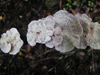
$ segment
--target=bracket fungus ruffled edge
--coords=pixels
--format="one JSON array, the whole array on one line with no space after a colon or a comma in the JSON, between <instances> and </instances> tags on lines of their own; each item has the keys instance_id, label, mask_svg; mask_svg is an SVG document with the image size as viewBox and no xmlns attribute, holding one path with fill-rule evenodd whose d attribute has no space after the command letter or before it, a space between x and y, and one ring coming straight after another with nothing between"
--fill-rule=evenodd
<instances>
[{"instance_id":1,"label":"bracket fungus ruffled edge","mask_svg":"<svg viewBox=\"0 0 100 75\"><path fill-rule=\"evenodd\" d=\"M62 52L63 53L68 52L74 49L74 47L78 48L79 49L84 49L88 46L89 46L94 49L100 49L100 24L96 22L94 23L91 18L90 18L85 14L79 15L81 14L76 14L75 16L71 14L66 11L62 10L58 10L53 16L51 15L50 15L45 18L40 19L38 20L34 20L29 23L28 27L28 31L26 36L27 38L27 40L30 46L35 46L37 42L38 43L45 44L46 46L50 48L54 48L58 51ZM0 46L1 50L5 53L8 53L13 55L17 54L23 44L23 42L20 37L20 35L16 28L11 28L10 30L5 33L2 34L0 40Z\"/></svg>"},{"instance_id":2,"label":"bracket fungus ruffled edge","mask_svg":"<svg viewBox=\"0 0 100 75\"><path fill-rule=\"evenodd\" d=\"M23 44L23 41L21 40L20 35L16 28L11 28L11 29L7 31L7 32L2 34L0 40L0 47L1 51L5 52L3 53L8 53L12 55L14 55L18 53L20 49Z\"/></svg>"},{"instance_id":3,"label":"bracket fungus ruffled edge","mask_svg":"<svg viewBox=\"0 0 100 75\"><path fill-rule=\"evenodd\" d=\"M93 24L93 21L90 25L90 30L88 35L87 36L87 40L86 38L88 45L89 46L94 49L100 49L100 24L98 22L94 22Z\"/></svg>"},{"instance_id":4,"label":"bracket fungus ruffled edge","mask_svg":"<svg viewBox=\"0 0 100 75\"><path fill-rule=\"evenodd\" d=\"M27 38L28 43L32 46L35 46L37 44L35 43L40 43L44 44L49 41L51 40L51 36L53 35L53 30L55 23L53 20L49 19L40 19L36 21L31 21L33 22L29 23L28 27Z\"/></svg>"},{"instance_id":5,"label":"bracket fungus ruffled edge","mask_svg":"<svg viewBox=\"0 0 100 75\"><path fill-rule=\"evenodd\" d=\"M78 48L79 49L84 49L88 46L90 46L92 48L96 49L100 49L100 45L99 47L100 43L97 41L100 41L99 39L100 35L99 37L100 28L98 23L93 23L91 18L90 18L85 14L79 15L81 14L76 14L75 16L71 14L66 11L62 10L60 10L56 12L53 16L51 15L47 16L47 17L42 19L43 21L44 19L44 21L48 19L52 21L50 22L56 22L53 25L52 29L51 29L53 33L53 34L49 36L50 38L49 40L43 43L41 42L34 42L36 46L36 43L40 43L44 44L48 47L50 48L54 48L58 51L62 52L63 53L68 52L74 49L74 47ZM47 26L47 30L49 30L49 25L52 26L52 23L49 22L44 25ZM49 33L45 31L45 34L47 34ZM91 27L93 27L93 30L91 30ZM33 36L35 37L34 33ZM30 46L35 46L33 45L32 45ZM29 28L28 31L30 30ZM29 38L28 36L26 37ZM28 33L26 34L28 35ZM92 38L91 36L92 34Z\"/></svg>"},{"instance_id":6,"label":"bracket fungus ruffled edge","mask_svg":"<svg viewBox=\"0 0 100 75\"><path fill-rule=\"evenodd\" d=\"M80 42L77 46L76 44L76 48L81 49L85 49L86 48L88 44L87 43L86 36L89 34L91 21L92 21L91 18L90 18L85 14L80 15L79 13L74 16L77 18L83 29L83 33L80 37Z\"/></svg>"},{"instance_id":7,"label":"bracket fungus ruffled edge","mask_svg":"<svg viewBox=\"0 0 100 75\"><path fill-rule=\"evenodd\" d=\"M53 28L51 30L53 33L54 34L48 36L52 39L47 40L49 41L43 42L38 42L38 38L41 37L43 37L47 34L49 33L45 30L45 34L43 35L39 35L39 37L37 33L36 33L38 29L34 31L35 28L34 24L30 24L35 21L31 21L33 22L29 23L28 28L27 39L28 43L32 46L34 46L37 44L35 43L40 43L44 44L48 47L51 48L55 47L55 49L61 52L67 52L72 50L73 48L74 50L74 45L78 43L80 39L79 36L82 35L83 30L80 24L77 19L77 18L70 14L66 11L62 10L61 10L57 12L52 16L50 16L50 15L45 18L44 17L41 21L51 20L49 21L44 24L41 22L41 24L38 24L38 20L35 22L37 22L37 26L40 25L38 26L42 26L42 23L44 27L43 28L43 29L40 29L40 31L44 29L45 27L46 25L46 29L49 30L50 30L49 28L49 27ZM35 41L31 41L34 40L31 36L28 35L30 35L29 32L32 34L33 38L36 37ZM33 32L30 32L30 31L32 27L29 27L32 25L34 27L33 30L32 28ZM39 39L39 40L43 40L41 39L43 38ZM30 42L29 40L30 38ZM34 33L36 34L33 34Z\"/></svg>"}]
</instances>

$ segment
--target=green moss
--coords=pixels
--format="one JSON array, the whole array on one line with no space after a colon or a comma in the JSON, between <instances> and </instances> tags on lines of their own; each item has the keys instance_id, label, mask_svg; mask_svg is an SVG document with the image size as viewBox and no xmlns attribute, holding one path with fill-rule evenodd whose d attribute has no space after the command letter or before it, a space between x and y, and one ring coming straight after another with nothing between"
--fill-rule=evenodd
<instances>
[{"instance_id":1,"label":"green moss","mask_svg":"<svg viewBox=\"0 0 100 75\"><path fill-rule=\"evenodd\" d=\"M87 50L87 54L90 56L91 55L90 50Z\"/></svg>"},{"instance_id":2,"label":"green moss","mask_svg":"<svg viewBox=\"0 0 100 75\"><path fill-rule=\"evenodd\" d=\"M92 2L91 5L92 6L95 4Z\"/></svg>"},{"instance_id":3,"label":"green moss","mask_svg":"<svg viewBox=\"0 0 100 75\"><path fill-rule=\"evenodd\" d=\"M66 10L64 7L63 10Z\"/></svg>"},{"instance_id":4,"label":"green moss","mask_svg":"<svg viewBox=\"0 0 100 75\"><path fill-rule=\"evenodd\" d=\"M66 6L69 6L71 4L67 3Z\"/></svg>"},{"instance_id":5,"label":"green moss","mask_svg":"<svg viewBox=\"0 0 100 75\"><path fill-rule=\"evenodd\" d=\"M56 0L45 0L45 6L46 4L47 8L52 9L52 5L53 7L56 3Z\"/></svg>"},{"instance_id":6,"label":"green moss","mask_svg":"<svg viewBox=\"0 0 100 75\"><path fill-rule=\"evenodd\" d=\"M94 8L89 9L92 11L93 9Z\"/></svg>"},{"instance_id":7,"label":"green moss","mask_svg":"<svg viewBox=\"0 0 100 75\"><path fill-rule=\"evenodd\" d=\"M95 20L96 20L100 19L100 17L95 17L94 21Z\"/></svg>"},{"instance_id":8,"label":"green moss","mask_svg":"<svg viewBox=\"0 0 100 75\"><path fill-rule=\"evenodd\" d=\"M71 8L71 5L69 5L69 8Z\"/></svg>"},{"instance_id":9,"label":"green moss","mask_svg":"<svg viewBox=\"0 0 100 75\"><path fill-rule=\"evenodd\" d=\"M79 4L76 2L75 2L71 5L76 6Z\"/></svg>"},{"instance_id":10,"label":"green moss","mask_svg":"<svg viewBox=\"0 0 100 75\"><path fill-rule=\"evenodd\" d=\"M71 0L68 0L69 3L71 3Z\"/></svg>"},{"instance_id":11,"label":"green moss","mask_svg":"<svg viewBox=\"0 0 100 75\"><path fill-rule=\"evenodd\" d=\"M22 29L27 29L27 25L28 24L24 23L23 22Z\"/></svg>"},{"instance_id":12,"label":"green moss","mask_svg":"<svg viewBox=\"0 0 100 75\"><path fill-rule=\"evenodd\" d=\"M90 3L87 5L90 6Z\"/></svg>"},{"instance_id":13,"label":"green moss","mask_svg":"<svg viewBox=\"0 0 100 75\"><path fill-rule=\"evenodd\" d=\"M73 8L68 9L71 11L72 9Z\"/></svg>"},{"instance_id":14,"label":"green moss","mask_svg":"<svg viewBox=\"0 0 100 75\"><path fill-rule=\"evenodd\" d=\"M92 1L88 1L89 5L91 2Z\"/></svg>"},{"instance_id":15,"label":"green moss","mask_svg":"<svg viewBox=\"0 0 100 75\"><path fill-rule=\"evenodd\" d=\"M88 6L93 7L94 3L90 1L88 1Z\"/></svg>"}]
</instances>

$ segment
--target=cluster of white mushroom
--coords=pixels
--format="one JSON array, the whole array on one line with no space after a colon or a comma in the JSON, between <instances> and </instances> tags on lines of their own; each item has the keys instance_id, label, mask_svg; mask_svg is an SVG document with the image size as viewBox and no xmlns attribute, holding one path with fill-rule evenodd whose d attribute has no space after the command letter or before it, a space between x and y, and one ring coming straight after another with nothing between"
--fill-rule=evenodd
<instances>
[{"instance_id":1,"label":"cluster of white mushroom","mask_svg":"<svg viewBox=\"0 0 100 75\"><path fill-rule=\"evenodd\" d=\"M1 51L5 52L3 53L8 53L12 55L14 55L18 53L20 49L23 44L23 41L21 40L20 35L16 28L11 28L11 29L7 31L7 32L2 34L0 40L0 47Z\"/></svg>"},{"instance_id":2,"label":"cluster of white mushroom","mask_svg":"<svg viewBox=\"0 0 100 75\"><path fill-rule=\"evenodd\" d=\"M45 18L40 19L38 20L34 20L29 23L28 27L28 31L26 37L27 35L27 40L30 46L35 46L37 42L38 43L45 44L46 46L50 48L54 48L58 51L62 52L62 53L72 51L75 47L79 49L84 49L88 46L89 46L94 49L100 49L100 24L96 22L92 22L92 19L90 18L85 14L80 15L80 14L73 15L63 10L61 10L57 12L53 15L54 16L50 15ZM10 30L5 33L2 34L0 40L0 48L4 53L8 53L14 55L18 53L22 45L23 45L23 41L21 40L20 35L16 28L11 28Z\"/></svg>"},{"instance_id":3,"label":"cluster of white mushroom","mask_svg":"<svg viewBox=\"0 0 100 75\"><path fill-rule=\"evenodd\" d=\"M74 49L74 47L78 48L79 49L84 49L88 46L89 46L94 49L100 49L100 24L96 22L94 23L91 18L90 18L85 14L79 15L81 14L76 14L75 16L71 14L66 11L62 10L61 10L57 12L52 16L50 15L45 18L41 19L40 19L36 21L33 20L33 21L29 23L28 28L27 39L28 43L32 46L35 46L37 42L38 43L45 44L47 47L52 48L54 47L56 50L62 52L62 53L67 52L68 52Z\"/></svg>"}]
</instances>

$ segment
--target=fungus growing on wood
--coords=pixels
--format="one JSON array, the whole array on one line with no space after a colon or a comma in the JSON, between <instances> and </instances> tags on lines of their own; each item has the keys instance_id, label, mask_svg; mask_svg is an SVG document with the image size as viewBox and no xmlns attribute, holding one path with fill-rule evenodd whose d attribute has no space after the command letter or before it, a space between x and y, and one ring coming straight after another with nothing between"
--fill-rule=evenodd
<instances>
[{"instance_id":1,"label":"fungus growing on wood","mask_svg":"<svg viewBox=\"0 0 100 75\"><path fill-rule=\"evenodd\" d=\"M81 14L76 14L75 16L71 14L66 11L62 10L59 11L58 11L52 16L53 15L48 16L45 18L40 19L36 21L31 21L33 22L29 23L28 28L27 39L28 43L32 46L35 46L37 42L38 43L45 44L46 46L50 48L54 48L58 51L63 52L61 53L68 52L74 49L74 47L78 48L79 49L84 49L88 46L89 46L95 49L100 49L100 48L99 44L100 45L99 41L100 42L99 38L100 36L99 37L100 28L98 23L93 23L91 18L90 18L85 14L79 15Z\"/></svg>"},{"instance_id":2,"label":"fungus growing on wood","mask_svg":"<svg viewBox=\"0 0 100 75\"><path fill-rule=\"evenodd\" d=\"M61 43L63 40L63 38L61 34L62 30L59 26L55 26L55 28L53 30L53 36L51 36L51 40L46 43L46 46L50 48L52 48L58 46L60 43L61 45Z\"/></svg>"},{"instance_id":3,"label":"fungus growing on wood","mask_svg":"<svg viewBox=\"0 0 100 75\"><path fill-rule=\"evenodd\" d=\"M56 23L52 20L47 18L43 19L40 19L36 21L31 21L33 22L29 23L28 28L27 39L28 43L32 46L35 46L37 44L35 43L40 43L44 44L49 41L51 40L51 36L53 35L53 31L55 24Z\"/></svg>"},{"instance_id":4,"label":"fungus growing on wood","mask_svg":"<svg viewBox=\"0 0 100 75\"><path fill-rule=\"evenodd\" d=\"M4 53L8 53L12 55L14 55L18 53L20 49L23 44L23 42L20 37L20 35L16 28L11 28L11 29L7 31L7 32L2 34L0 40L0 48Z\"/></svg>"},{"instance_id":5,"label":"fungus growing on wood","mask_svg":"<svg viewBox=\"0 0 100 75\"><path fill-rule=\"evenodd\" d=\"M75 17L77 18L81 25L83 29L83 33L80 37L80 41L79 45L76 45L77 48L81 49L85 49L87 47L87 43L86 38L90 30L90 26L92 19L90 18L85 14L79 15L81 14L76 14Z\"/></svg>"},{"instance_id":6,"label":"fungus growing on wood","mask_svg":"<svg viewBox=\"0 0 100 75\"><path fill-rule=\"evenodd\" d=\"M82 28L80 24L76 18L77 17L74 17L71 13L70 15L67 11L61 10L59 11L57 11L54 15L54 20L58 26L62 27L64 29L68 32L72 34L73 35L80 35L78 36L82 35Z\"/></svg>"},{"instance_id":7,"label":"fungus growing on wood","mask_svg":"<svg viewBox=\"0 0 100 75\"><path fill-rule=\"evenodd\" d=\"M40 43L44 44L48 47L51 48L55 47L55 49L61 52L67 52L73 50L74 46L78 45L78 44L80 40L79 36L83 34L82 33L83 31L81 26L77 19L77 18L67 12L68 11L61 10L57 12L53 15L55 16L50 16L52 15L45 17L47 18L39 19L40 20L30 22L28 26L27 40L28 42L31 46L35 46L37 44L35 43Z\"/></svg>"},{"instance_id":8,"label":"fungus growing on wood","mask_svg":"<svg viewBox=\"0 0 100 75\"><path fill-rule=\"evenodd\" d=\"M71 43L71 39L70 41L69 38L65 36L64 35L63 40L60 45L56 46L55 48L56 50L61 52L62 53L68 52L74 49L74 46L72 42Z\"/></svg>"},{"instance_id":9,"label":"fungus growing on wood","mask_svg":"<svg viewBox=\"0 0 100 75\"><path fill-rule=\"evenodd\" d=\"M87 40L88 46L89 46L94 49L100 49L100 24L97 22L93 23L91 23L90 27L90 31L88 35L87 36Z\"/></svg>"}]
</instances>

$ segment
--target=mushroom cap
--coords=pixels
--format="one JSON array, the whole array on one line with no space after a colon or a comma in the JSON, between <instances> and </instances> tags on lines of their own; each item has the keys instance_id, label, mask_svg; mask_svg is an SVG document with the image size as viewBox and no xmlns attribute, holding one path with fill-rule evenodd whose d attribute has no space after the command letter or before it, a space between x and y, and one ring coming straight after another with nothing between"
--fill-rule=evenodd
<instances>
[{"instance_id":1,"label":"mushroom cap","mask_svg":"<svg viewBox=\"0 0 100 75\"><path fill-rule=\"evenodd\" d=\"M5 53L8 53L12 55L14 55L17 54L23 44L23 41L21 40L19 32L17 30L16 28L12 28L5 33L4 33L1 35L1 38L0 38L0 47L2 51ZM22 43L19 46L18 43ZM14 47L16 47L16 49L13 49ZM18 41L18 39L20 40ZM12 51L12 53L10 53ZM18 49L16 50L16 49ZM17 38L17 39L16 38ZM17 42L16 41L17 41ZM15 42L15 43L14 43ZM15 45L14 44L15 44Z\"/></svg>"},{"instance_id":2,"label":"mushroom cap","mask_svg":"<svg viewBox=\"0 0 100 75\"><path fill-rule=\"evenodd\" d=\"M2 52L7 53L11 50L11 44L3 41L5 39L1 39L0 42L0 47ZM1 43L2 43L2 44L1 45Z\"/></svg>"},{"instance_id":3,"label":"mushroom cap","mask_svg":"<svg viewBox=\"0 0 100 75\"><path fill-rule=\"evenodd\" d=\"M71 13L70 15L67 11L61 10L57 12L54 14L54 20L58 26L64 27L62 28L67 30L67 32L69 32L73 35L78 35L78 36L82 35L82 28L80 24L76 18L77 17L74 17Z\"/></svg>"},{"instance_id":4,"label":"mushroom cap","mask_svg":"<svg viewBox=\"0 0 100 75\"><path fill-rule=\"evenodd\" d=\"M43 21L44 26L45 24L46 29L51 30L53 30L55 25L55 23L53 19L48 17L46 17Z\"/></svg>"},{"instance_id":5,"label":"mushroom cap","mask_svg":"<svg viewBox=\"0 0 100 75\"><path fill-rule=\"evenodd\" d=\"M52 36L51 40L45 44L47 47L52 48L57 46L60 45L63 40L62 36Z\"/></svg>"},{"instance_id":6,"label":"mushroom cap","mask_svg":"<svg viewBox=\"0 0 100 75\"><path fill-rule=\"evenodd\" d=\"M80 35L80 40L79 44L75 46L76 48L81 49L86 49L87 45L86 37L87 36L83 35L81 37Z\"/></svg>"},{"instance_id":7,"label":"mushroom cap","mask_svg":"<svg viewBox=\"0 0 100 75\"><path fill-rule=\"evenodd\" d=\"M46 43L45 45L50 48L52 48L59 45L59 43L60 45L63 39L62 35L61 34L62 30L59 26L55 26L55 28L53 30L53 36L51 36L51 40Z\"/></svg>"},{"instance_id":8,"label":"mushroom cap","mask_svg":"<svg viewBox=\"0 0 100 75\"><path fill-rule=\"evenodd\" d=\"M34 46L36 45L36 42L37 36L34 36L37 34L34 32L31 31L33 30L28 29L27 36L27 40L29 45Z\"/></svg>"},{"instance_id":9,"label":"mushroom cap","mask_svg":"<svg viewBox=\"0 0 100 75\"><path fill-rule=\"evenodd\" d=\"M90 29L90 33L88 35L86 39L89 46L94 49L100 49L100 24L97 22L93 23L91 23Z\"/></svg>"},{"instance_id":10,"label":"mushroom cap","mask_svg":"<svg viewBox=\"0 0 100 75\"><path fill-rule=\"evenodd\" d=\"M61 33L64 38L66 35L67 39L68 37L69 39L73 44L75 46L79 44L80 40L79 36L70 34L70 33L65 30L64 29L62 33Z\"/></svg>"},{"instance_id":11,"label":"mushroom cap","mask_svg":"<svg viewBox=\"0 0 100 75\"><path fill-rule=\"evenodd\" d=\"M92 19L90 18L85 14L79 15L81 14L76 14L75 17L77 18L83 29L83 34L85 34L85 35L89 33L90 27L90 26Z\"/></svg>"},{"instance_id":12,"label":"mushroom cap","mask_svg":"<svg viewBox=\"0 0 100 75\"><path fill-rule=\"evenodd\" d=\"M37 36L36 35L40 33L41 29L41 26L39 26L37 21L33 20L35 21L31 21L28 26L28 31L26 37L27 35L27 40L29 44L29 45L34 46L36 45Z\"/></svg>"},{"instance_id":13,"label":"mushroom cap","mask_svg":"<svg viewBox=\"0 0 100 75\"><path fill-rule=\"evenodd\" d=\"M15 40L12 41L12 46L13 46L10 52L9 53L9 54L14 55L18 53L20 49L23 44L23 42L20 38L16 37Z\"/></svg>"},{"instance_id":14,"label":"mushroom cap","mask_svg":"<svg viewBox=\"0 0 100 75\"><path fill-rule=\"evenodd\" d=\"M39 19L38 21L31 21L33 22L29 23L28 28L27 39L28 43L32 46L35 46L37 44L35 43L40 43L44 44L49 41L51 40L51 36L53 35L53 31L55 24L55 22L49 17L53 17L51 16L47 17L43 19Z\"/></svg>"},{"instance_id":15,"label":"mushroom cap","mask_svg":"<svg viewBox=\"0 0 100 75\"><path fill-rule=\"evenodd\" d=\"M47 19L54 20L53 16L51 15L49 15L45 18L43 19Z\"/></svg>"},{"instance_id":16,"label":"mushroom cap","mask_svg":"<svg viewBox=\"0 0 100 75\"><path fill-rule=\"evenodd\" d=\"M43 44L51 40L51 36L53 35L53 30L55 23L55 22L49 19L44 19L43 21L42 19L40 24L39 22L41 21L37 22L39 23L41 27L40 32L38 35L36 43L37 42L38 43L42 43Z\"/></svg>"},{"instance_id":17,"label":"mushroom cap","mask_svg":"<svg viewBox=\"0 0 100 75\"><path fill-rule=\"evenodd\" d=\"M76 48L81 49L85 49L87 47L87 43L86 38L90 30L90 26L92 19L91 21L91 17L90 19L86 14L79 15L81 14L76 14L75 17L77 18L81 25L83 29L83 33L80 37L80 42L77 46L76 44Z\"/></svg>"},{"instance_id":18,"label":"mushroom cap","mask_svg":"<svg viewBox=\"0 0 100 75\"><path fill-rule=\"evenodd\" d=\"M56 49L56 50L61 52L62 53L68 52L74 49L74 46L72 42L70 42L72 41L68 39L70 38L68 38L65 36L64 35L62 43L54 48Z\"/></svg>"}]
</instances>

